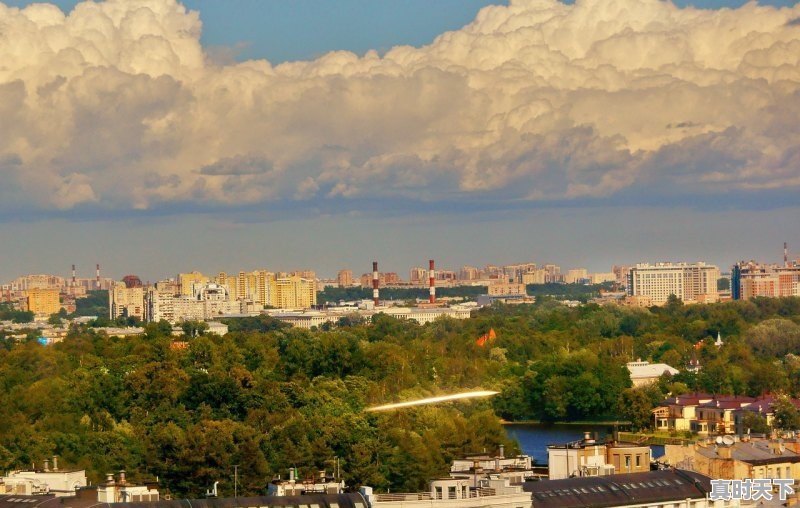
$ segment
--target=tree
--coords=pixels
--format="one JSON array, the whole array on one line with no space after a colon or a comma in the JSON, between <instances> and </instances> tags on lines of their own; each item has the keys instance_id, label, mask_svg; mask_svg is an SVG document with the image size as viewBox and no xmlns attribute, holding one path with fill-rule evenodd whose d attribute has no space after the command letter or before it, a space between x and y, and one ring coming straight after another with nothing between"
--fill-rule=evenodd
<instances>
[{"instance_id":1,"label":"tree","mask_svg":"<svg viewBox=\"0 0 800 508\"><path fill-rule=\"evenodd\" d=\"M205 322L201 321L184 321L181 325L183 331L185 336L190 337L195 337L203 335L209 329L209 325Z\"/></svg>"},{"instance_id":2,"label":"tree","mask_svg":"<svg viewBox=\"0 0 800 508\"><path fill-rule=\"evenodd\" d=\"M745 432L749 431L753 433L762 433L766 434L770 432L770 428L767 422L766 417L761 415L758 413L750 411L745 411L742 420L742 426L745 430Z\"/></svg>"},{"instance_id":3,"label":"tree","mask_svg":"<svg viewBox=\"0 0 800 508\"><path fill-rule=\"evenodd\" d=\"M774 413L773 423L775 428L783 430L796 430L800 429L800 413L787 396L784 395L779 397L773 407Z\"/></svg>"},{"instance_id":4,"label":"tree","mask_svg":"<svg viewBox=\"0 0 800 508\"><path fill-rule=\"evenodd\" d=\"M623 392L624 410L624 416L631 421L632 427L637 430L641 430L650 427L652 415L653 404L650 396L645 388L629 388Z\"/></svg>"}]
</instances>

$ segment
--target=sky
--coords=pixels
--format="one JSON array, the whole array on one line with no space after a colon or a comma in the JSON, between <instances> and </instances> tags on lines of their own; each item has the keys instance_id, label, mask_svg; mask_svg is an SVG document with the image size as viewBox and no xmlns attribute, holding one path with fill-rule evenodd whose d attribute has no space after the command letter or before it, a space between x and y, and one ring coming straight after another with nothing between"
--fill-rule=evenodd
<instances>
[{"instance_id":1,"label":"sky","mask_svg":"<svg viewBox=\"0 0 800 508\"><path fill-rule=\"evenodd\" d=\"M25 273L67 273L74 262L82 276L91 276L95 262L116 279L129 272L151 281L188 270L216 271L313 269L327 277L342 268L368 273L375 258L385 271L406 272L434 257L440 267L533 261L607 272L614 263L704 260L724 268L740 258L779 262L785 240L793 257L800 257L800 8L792 1L750 3L715 0L670 3L657 0L537 0L494 3L485 0L325 1L232 0L228 1L118 0L46 4L0 0L0 175L0 282Z\"/></svg>"}]
</instances>

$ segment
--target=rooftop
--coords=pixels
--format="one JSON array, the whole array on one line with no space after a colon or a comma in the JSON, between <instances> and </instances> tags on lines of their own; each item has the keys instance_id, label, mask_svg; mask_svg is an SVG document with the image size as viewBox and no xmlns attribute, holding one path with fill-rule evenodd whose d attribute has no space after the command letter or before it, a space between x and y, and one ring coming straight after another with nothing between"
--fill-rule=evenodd
<instances>
[{"instance_id":1,"label":"rooftop","mask_svg":"<svg viewBox=\"0 0 800 508\"><path fill-rule=\"evenodd\" d=\"M597 508L626 505L636 505L655 504L665 501L704 498L711 489L710 478L695 472L674 469L641 473L581 477L558 480L546 480L535 482L526 482L523 487L524 491L532 493L534 505L538 508L583 508L589 506Z\"/></svg>"},{"instance_id":2,"label":"rooftop","mask_svg":"<svg viewBox=\"0 0 800 508\"><path fill-rule=\"evenodd\" d=\"M731 458L753 465L762 465L776 463L795 463L800 462L800 455L786 448L780 451L780 444L775 442L766 441L757 441L753 440L748 442L737 442L729 446L731 449ZM718 446L699 447L697 451L702 456L713 459L718 459L722 458L719 452L720 448L725 445Z\"/></svg>"}]
</instances>

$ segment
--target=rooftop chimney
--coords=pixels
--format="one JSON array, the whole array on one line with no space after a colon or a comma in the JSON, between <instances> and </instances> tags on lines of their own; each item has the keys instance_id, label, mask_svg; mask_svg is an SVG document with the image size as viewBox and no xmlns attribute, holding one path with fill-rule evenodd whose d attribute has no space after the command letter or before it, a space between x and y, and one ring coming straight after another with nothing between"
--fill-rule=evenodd
<instances>
[{"instance_id":1,"label":"rooftop chimney","mask_svg":"<svg viewBox=\"0 0 800 508\"><path fill-rule=\"evenodd\" d=\"M96 285L95 289L97 289L97 290L101 289L100 276L100 264L96 264Z\"/></svg>"},{"instance_id":2,"label":"rooftop chimney","mask_svg":"<svg viewBox=\"0 0 800 508\"><path fill-rule=\"evenodd\" d=\"M375 307L379 307L379 284L378 265L377 261L373 261L373 302Z\"/></svg>"},{"instance_id":3,"label":"rooftop chimney","mask_svg":"<svg viewBox=\"0 0 800 508\"><path fill-rule=\"evenodd\" d=\"M43 467L44 472L49 472L50 470L49 464L49 460L47 459L45 459L44 462L44 469Z\"/></svg>"},{"instance_id":4,"label":"rooftop chimney","mask_svg":"<svg viewBox=\"0 0 800 508\"><path fill-rule=\"evenodd\" d=\"M72 285L75 286L76 286L76 267L74 263L72 266Z\"/></svg>"},{"instance_id":5,"label":"rooftop chimney","mask_svg":"<svg viewBox=\"0 0 800 508\"><path fill-rule=\"evenodd\" d=\"M429 303L433 304L436 302L435 289L435 266L434 261L432 258L429 262Z\"/></svg>"},{"instance_id":6,"label":"rooftop chimney","mask_svg":"<svg viewBox=\"0 0 800 508\"><path fill-rule=\"evenodd\" d=\"M58 464L57 457L55 454L52 458L52 467L53 471L58 471Z\"/></svg>"},{"instance_id":7,"label":"rooftop chimney","mask_svg":"<svg viewBox=\"0 0 800 508\"><path fill-rule=\"evenodd\" d=\"M788 267L789 266L788 259L788 247L787 242L784 242L784 267Z\"/></svg>"}]
</instances>

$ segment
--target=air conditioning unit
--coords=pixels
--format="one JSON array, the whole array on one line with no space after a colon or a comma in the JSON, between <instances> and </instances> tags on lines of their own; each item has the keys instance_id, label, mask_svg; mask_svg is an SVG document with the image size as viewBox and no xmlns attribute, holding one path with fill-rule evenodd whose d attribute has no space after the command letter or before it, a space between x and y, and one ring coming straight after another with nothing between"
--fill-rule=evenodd
<instances>
[{"instance_id":1,"label":"air conditioning unit","mask_svg":"<svg viewBox=\"0 0 800 508\"><path fill-rule=\"evenodd\" d=\"M603 476L612 475L615 473L615 469L613 465L606 464L606 465L601 466L600 470L599 475Z\"/></svg>"}]
</instances>

